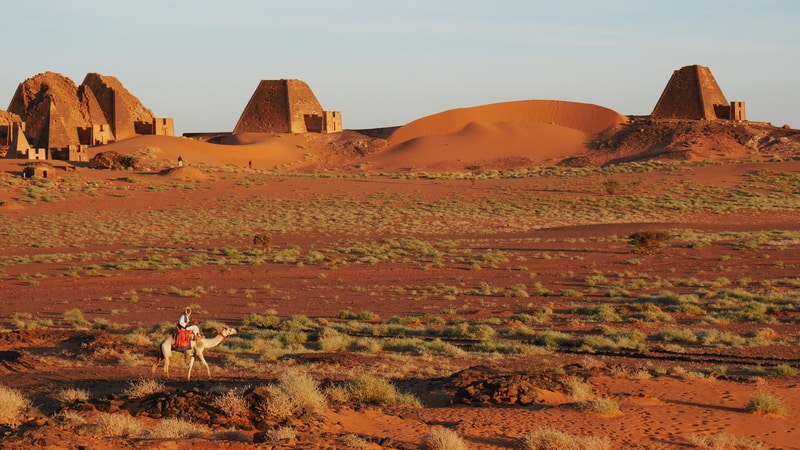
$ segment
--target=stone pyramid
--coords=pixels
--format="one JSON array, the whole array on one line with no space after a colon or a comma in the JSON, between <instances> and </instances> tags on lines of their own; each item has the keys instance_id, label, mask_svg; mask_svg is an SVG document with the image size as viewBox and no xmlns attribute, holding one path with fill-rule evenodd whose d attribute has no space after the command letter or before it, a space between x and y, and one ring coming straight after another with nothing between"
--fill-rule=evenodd
<instances>
[{"instance_id":1,"label":"stone pyramid","mask_svg":"<svg viewBox=\"0 0 800 450\"><path fill-rule=\"evenodd\" d=\"M280 80L262 80L251 97L233 131L234 133L253 132L304 133L309 131L306 122L306 116L323 116L323 110L319 102L307 84L300 80L282 79Z\"/></svg>"},{"instance_id":2,"label":"stone pyramid","mask_svg":"<svg viewBox=\"0 0 800 450\"><path fill-rule=\"evenodd\" d=\"M726 119L730 118L730 105L708 67L697 65L689 65L675 71L671 77L650 117L657 119L676 119L705 120Z\"/></svg>"}]
</instances>

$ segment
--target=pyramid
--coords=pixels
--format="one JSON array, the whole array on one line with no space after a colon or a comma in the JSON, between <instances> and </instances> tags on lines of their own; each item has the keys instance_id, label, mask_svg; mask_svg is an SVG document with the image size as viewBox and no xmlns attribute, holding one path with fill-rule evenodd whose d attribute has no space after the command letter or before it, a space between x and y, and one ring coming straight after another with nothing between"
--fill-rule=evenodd
<instances>
[{"instance_id":1,"label":"pyramid","mask_svg":"<svg viewBox=\"0 0 800 450\"><path fill-rule=\"evenodd\" d=\"M689 65L675 71L671 77L651 115L655 119L673 119L706 120L727 119L731 118L731 105L726 99L709 68L704 66L696 65Z\"/></svg>"},{"instance_id":2,"label":"pyramid","mask_svg":"<svg viewBox=\"0 0 800 450\"><path fill-rule=\"evenodd\" d=\"M142 133L137 133L136 127L145 124L152 126L154 115L149 109L145 108L139 100L128 91L116 77L103 75L96 73L88 73L79 88L82 102L86 107L91 122L96 124L109 123L114 140L123 140Z\"/></svg>"},{"instance_id":3,"label":"pyramid","mask_svg":"<svg viewBox=\"0 0 800 450\"><path fill-rule=\"evenodd\" d=\"M306 83L300 80L286 79L279 80L261 80L234 128L233 133L256 132L296 133L341 131L341 116L336 112L324 111L314 94Z\"/></svg>"},{"instance_id":4,"label":"pyramid","mask_svg":"<svg viewBox=\"0 0 800 450\"><path fill-rule=\"evenodd\" d=\"M20 84L8 107L8 111L17 114L26 124L25 133L35 148L58 148L79 144L78 129L90 125L84 117L77 95L78 88L72 80L60 74L52 72L45 72L32 77ZM51 139L49 135L52 129L54 135Z\"/></svg>"},{"instance_id":5,"label":"pyramid","mask_svg":"<svg viewBox=\"0 0 800 450\"><path fill-rule=\"evenodd\" d=\"M104 124L108 124L110 131L102 141L122 140L140 134L152 134L154 125L154 115L114 77L91 73L87 74L82 84L78 86L68 78L55 72L45 72L30 78L20 84L8 107L8 112L18 115L26 124L25 133L35 148L61 149L78 147L82 144L94 145L98 139L92 136L97 129L102 129Z\"/></svg>"}]
</instances>

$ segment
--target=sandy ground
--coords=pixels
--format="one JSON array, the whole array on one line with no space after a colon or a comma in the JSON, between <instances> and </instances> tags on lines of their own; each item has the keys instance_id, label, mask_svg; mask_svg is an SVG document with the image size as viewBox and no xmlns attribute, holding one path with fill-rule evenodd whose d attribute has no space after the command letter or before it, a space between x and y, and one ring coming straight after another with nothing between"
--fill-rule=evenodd
<instances>
[{"instance_id":1,"label":"sandy ground","mask_svg":"<svg viewBox=\"0 0 800 450\"><path fill-rule=\"evenodd\" d=\"M1 382L33 398L36 408L19 427L3 427L3 448L252 448L257 426L237 422L249 442L237 442L209 436L186 439L101 438L72 431L56 418L66 408L53 398L60 386L75 386L92 391L93 404L82 412L90 418L108 410L108 396L119 395L131 381L149 376L156 343L121 344L132 328L151 329L175 319L186 304L195 304L199 322L222 323L247 331L242 321L248 314L305 315L320 324L337 320L342 311L374 313L373 324L411 316L440 315L453 322L490 320L500 331L520 326L511 316L551 307L559 319L530 327L589 335L601 325L574 312L610 302L621 311L635 307L638 295L668 290L686 294L718 290L713 283L762 293L792 293L800 261L799 240L780 236L800 229L797 210L780 202L797 196L797 183L791 179L766 204L719 207L705 197L716 195L720 204L742 189L757 195L777 189L748 182L752 173L799 174L800 162L755 160L721 164L683 163L648 169L578 175L566 168L552 175L497 179L479 175L502 159L534 164L586 150L581 143L621 117L610 114L601 125L589 120L513 123L496 112L491 120L437 126L441 133L431 133L424 121L409 128L407 139L356 168L322 170L319 162L330 158L311 136L255 135L231 137L226 146L169 137L139 137L101 148L122 153L139 152L147 167L140 171L100 171L83 168L57 178L58 199L21 201L32 180L0 187L0 259ZM370 444L363 448L418 448L422 436L437 426L455 430L472 449L519 448L521 437L543 426L577 435L606 437L614 448L698 448L688 437L726 435L762 442L762 448L799 449L800 377L769 375L778 363L800 367L800 338L795 301L767 322L707 323L682 315L675 324L628 320L613 325L654 335L663 327L712 328L744 334L770 328L769 343L742 347L686 346L686 353L557 350L526 356L469 353L453 356L408 354L400 352L320 352L312 339L304 351L248 368L225 363L229 350L208 351L213 378L199 371L191 383L181 379L187 366L179 360L166 386L177 394L274 383L286 368L301 368L323 382L336 382L366 370L391 378L400 389L420 397L424 407L335 404L318 418L299 417L291 424L300 431L295 441L272 444L276 448L348 448L342 438L355 434ZM533 404L462 402L457 385L465 370L483 366L487 377L509 374L533 377L542 368L563 370L590 383L596 397L613 399L620 407L619 414L602 415L576 409L575 400L541 387ZM369 261L346 249L386 239L413 239L436 244L446 258L416 255ZM685 237L652 254L633 254L625 238L633 232L667 230ZM118 269L120 265L159 257L168 258L225 254L229 261L177 267ZM749 413L744 405L757 392L772 392L788 408L784 416ZM88 319L127 325L121 330L75 331L64 315L77 307ZM296 248L305 262L238 263L235 254L276 254ZM653 201L664 196L705 206L676 209L616 202L642 197ZM620 299L609 299L612 281L593 289L585 280L597 275L633 285ZM409 176L416 168L460 170L464 178ZM53 323L43 331L19 329L19 314ZM21 171L20 161L1 160L5 182ZM141 364L121 364L119 346L145 359ZM268 251L252 245L258 232L273 237ZM506 295L512 288L523 283L530 295ZM711 237L708 245L692 247L693 239ZM489 295L477 293L484 285L501 289ZM618 192L605 192L611 177ZM547 288L549 295L535 294L536 286ZM693 280L686 285L656 280ZM178 155L186 161L183 168L175 168ZM297 173L273 172L277 166Z\"/></svg>"}]
</instances>

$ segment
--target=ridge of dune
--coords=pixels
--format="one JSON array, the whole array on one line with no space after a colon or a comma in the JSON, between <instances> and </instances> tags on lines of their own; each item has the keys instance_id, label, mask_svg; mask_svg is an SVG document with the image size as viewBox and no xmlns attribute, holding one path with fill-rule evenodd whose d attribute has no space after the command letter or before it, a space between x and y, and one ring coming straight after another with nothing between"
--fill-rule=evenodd
<instances>
[{"instance_id":1,"label":"ridge of dune","mask_svg":"<svg viewBox=\"0 0 800 450\"><path fill-rule=\"evenodd\" d=\"M100 152L113 151L123 154L129 154L137 152L145 152L155 159L176 162L179 156L188 164L201 163L221 166L232 165L245 167L252 163L253 168L271 169L277 166L288 165L296 166L308 164L317 156L301 145L301 136L271 137L267 135L254 135L247 138L247 143L236 143L236 145L225 145L209 143L185 138L167 136L143 135L94 148L90 156Z\"/></svg>"},{"instance_id":2,"label":"ridge of dune","mask_svg":"<svg viewBox=\"0 0 800 450\"><path fill-rule=\"evenodd\" d=\"M616 128L627 121L626 117L613 110L593 104L554 100L522 100L519 101L496 103L473 107L453 109L424 117L411 122L395 131L388 139L390 146L394 146L418 137L449 134L457 132L472 122L492 124L507 122L523 122L551 124L574 129L590 135L596 135Z\"/></svg>"}]
</instances>

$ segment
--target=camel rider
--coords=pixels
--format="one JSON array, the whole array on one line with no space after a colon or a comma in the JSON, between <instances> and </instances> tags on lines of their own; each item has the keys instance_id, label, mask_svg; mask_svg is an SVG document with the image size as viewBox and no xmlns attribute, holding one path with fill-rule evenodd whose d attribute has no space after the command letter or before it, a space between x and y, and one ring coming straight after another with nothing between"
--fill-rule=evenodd
<instances>
[{"instance_id":1,"label":"camel rider","mask_svg":"<svg viewBox=\"0 0 800 450\"><path fill-rule=\"evenodd\" d=\"M190 307L186 307L183 313L180 315L177 327L181 330L191 330L194 337L198 337L200 334L200 330L198 326L190 321L192 311Z\"/></svg>"}]
</instances>

